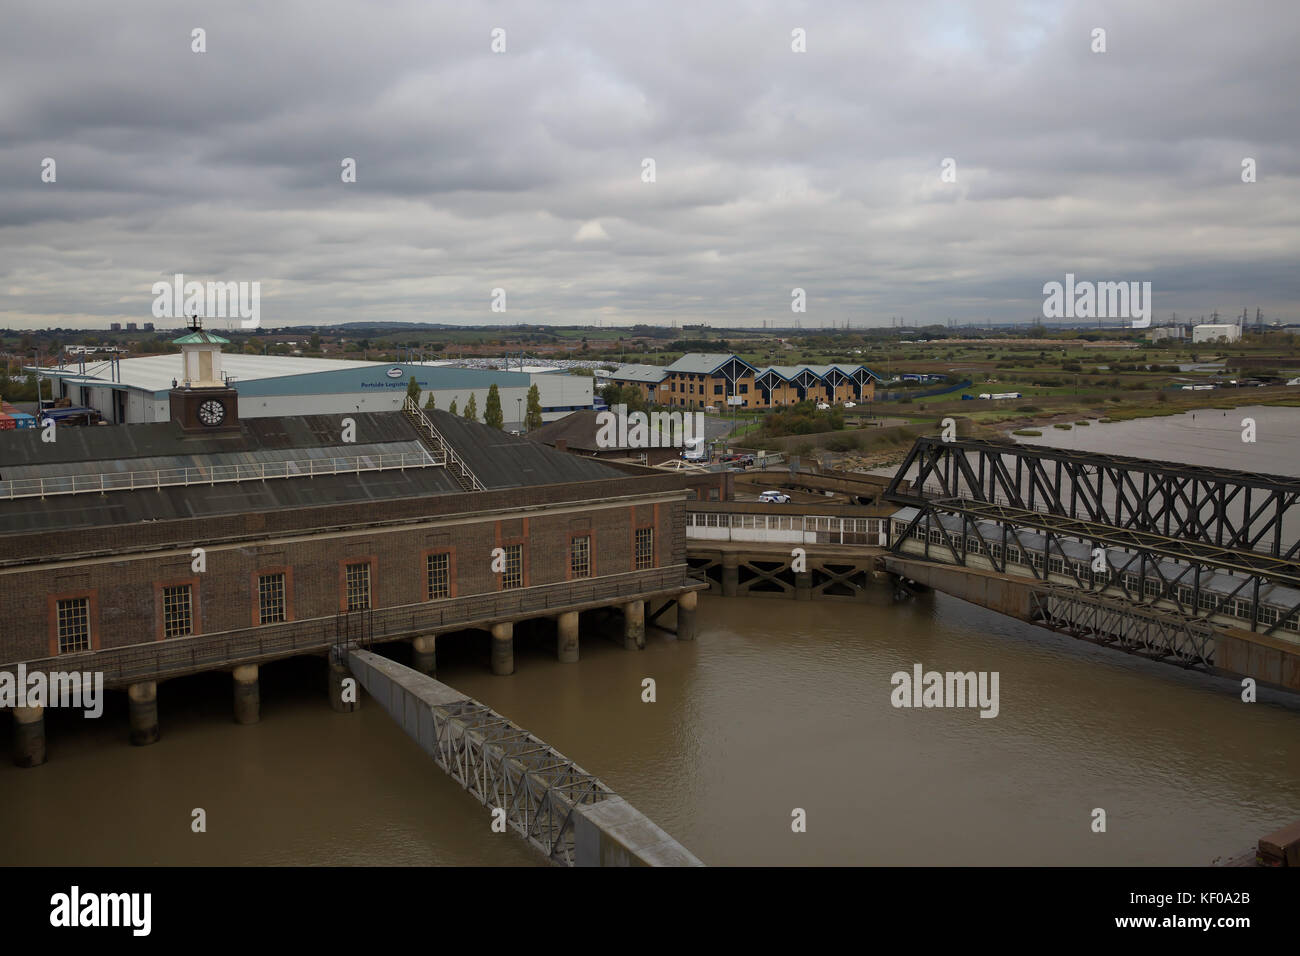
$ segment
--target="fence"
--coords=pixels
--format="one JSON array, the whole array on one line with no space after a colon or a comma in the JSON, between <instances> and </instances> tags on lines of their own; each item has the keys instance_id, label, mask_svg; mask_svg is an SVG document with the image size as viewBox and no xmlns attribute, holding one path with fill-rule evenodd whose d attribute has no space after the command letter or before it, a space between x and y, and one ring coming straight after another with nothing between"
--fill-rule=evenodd
<instances>
[{"instance_id":1,"label":"fence","mask_svg":"<svg viewBox=\"0 0 1300 956\"><path fill-rule=\"evenodd\" d=\"M860 518L814 515L735 513L711 511L693 511L686 515L688 540L706 540L816 544L839 544L884 547L888 544L888 518Z\"/></svg>"},{"instance_id":2,"label":"fence","mask_svg":"<svg viewBox=\"0 0 1300 956\"><path fill-rule=\"evenodd\" d=\"M446 461L422 451L418 453L405 453L323 458L308 458L275 462L245 463L38 478L20 478L0 481L0 498L17 498L149 489L166 487L323 476L374 471L442 466Z\"/></svg>"},{"instance_id":3,"label":"fence","mask_svg":"<svg viewBox=\"0 0 1300 956\"><path fill-rule=\"evenodd\" d=\"M103 673L106 684L118 685L214 669L228 665L291 656L295 653L327 649L336 644L340 627L357 627L332 616L301 621L264 625L210 635L172 639L97 651L83 652L26 662L27 671L84 670ZM428 633L519 616L572 609L574 605L597 604L615 599L689 586L686 564L648 570L362 612L366 643Z\"/></svg>"}]
</instances>

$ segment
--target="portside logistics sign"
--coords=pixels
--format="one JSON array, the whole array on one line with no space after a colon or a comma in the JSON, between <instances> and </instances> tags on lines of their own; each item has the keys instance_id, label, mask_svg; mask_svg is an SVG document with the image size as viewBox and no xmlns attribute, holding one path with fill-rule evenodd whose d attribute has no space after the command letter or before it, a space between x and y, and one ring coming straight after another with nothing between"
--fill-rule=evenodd
<instances>
[{"instance_id":1,"label":"portside logistics sign","mask_svg":"<svg viewBox=\"0 0 1300 956\"><path fill-rule=\"evenodd\" d=\"M387 380L363 381L359 384L362 390L380 389L395 389L407 387L407 372L400 367L394 366L386 369L383 373ZM416 380L422 390L426 390L430 387L427 380Z\"/></svg>"}]
</instances>

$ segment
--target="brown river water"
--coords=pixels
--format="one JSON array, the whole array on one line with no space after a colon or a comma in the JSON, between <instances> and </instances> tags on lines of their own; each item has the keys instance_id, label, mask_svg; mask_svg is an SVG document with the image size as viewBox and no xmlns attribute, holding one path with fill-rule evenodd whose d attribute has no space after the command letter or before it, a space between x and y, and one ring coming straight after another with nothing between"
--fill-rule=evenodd
<instances>
[{"instance_id":1,"label":"brown river water","mask_svg":"<svg viewBox=\"0 0 1300 956\"><path fill-rule=\"evenodd\" d=\"M439 641L439 678L507 715L598 776L710 865L977 864L1203 864L1250 849L1259 836L1300 818L1300 704L1262 690L1260 703L1243 704L1236 683L1102 649L936 594L899 605L702 597L697 642L681 642L652 628L645 651L625 651L585 620L579 664L557 663L552 638L517 637L515 676L495 677L488 671L487 634L463 634ZM539 865L540 857L512 833L492 834L489 813L435 767L371 699L355 714L334 714L327 705L323 661L306 659L271 664L262 669L262 721L250 727L231 722L230 675L212 674L168 682L158 688L162 740L144 749L128 745L124 694L113 694L101 720L47 710L49 763L29 771L0 763L0 818L8 823L0 864L338 864ZM977 709L894 708L890 675L918 663L926 670L999 672L999 714L982 719ZM1179 433L1160 420L1080 430L1148 428L1140 451L1148 457L1195 459L1159 442ZM1297 409L1273 410L1293 437L1252 470L1296 472ZM192 809L207 811L207 833L191 832ZM1107 833L1091 832L1094 807L1107 811ZM644 677L657 681L657 702L640 700ZM806 810L807 832L791 832L793 809Z\"/></svg>"}]
</instances>

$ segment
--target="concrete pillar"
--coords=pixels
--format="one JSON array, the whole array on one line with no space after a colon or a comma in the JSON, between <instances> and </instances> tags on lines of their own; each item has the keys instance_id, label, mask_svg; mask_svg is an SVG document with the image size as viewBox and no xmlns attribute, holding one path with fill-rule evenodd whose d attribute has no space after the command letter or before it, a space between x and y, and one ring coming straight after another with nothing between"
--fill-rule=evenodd
<instances>
[{"instance_id":1,"label":"concrete pillar","mask_svg":"<svg viewBox=\"0 0 1300 956\"><path fill-rule=\"evenodd\" d=\"M677 636L679 640L694 640L696 636L696 612L698 597L696 591L685 591L677 597Z\"/></svg>"},{"instance_id":2,"label":"concrete pillar","mask_svg":"<svg viewBox=\"0 0 1300 956\"><path fill-rule=\"evenodd\" d=\"M795 572L795 600L808 601L812 599L812 590L813 580L811 571Z\"/></svg>"},{"instance_id":3,"label":"concrete pillar","mask_svg":"<svg viewBox=\"0 0 1300 956\"><path fill-rule=\"evenodd\" d=\"M623 606L624 620L624 648L629 649L643 649L645 645L645 606L644 601L638 600L627 603Z\"/></svg>"},{"instance_id":4,"label":"concrete pillar","mask_svg":"<svg viewBox=\"0 0 1300 956\"><path fill-rule=\"evenodd\" d=\"M157 742L159 738L159 724L156 695L157 685L154 680L130 685L128 689L130 740L133 745L142 746Z\"/></svg>"},{"instance_id":5,"label":"concrete pillar","mask_svg":"<svg viewBox=\"0 0 1300 956\"><path fill-rule=\"evenodd\" d=\"M510 621L492 625L491 631L491 665L493 674L505 676L514 673L513 633L513 625Z\"/></svg>"},{"instance_id":6,"label":"concrete pillar","mask_svg":"<svg viewBox=\"0 0 1300 956\"><path fill-rule=\"evenodd\" d=\"M738 595L739 577L739 554L724 551L722 555L722 594L726 597L734 597Z\"/></svg>"},{"instance_id":7,"label":"concrete pillar","mask_svg":"<svg viewBox=\"0 0 1300 956\"><path fill-rule=\"evenodd\" d=\"M436 637L433 633L414 638L412 642L413 652L413 669L431 676L436 672Z\"/></svg>"},{"instance_id":8,"label":"concrete pillar","mask_svg":"<svg viewBox=\"0 0 1300 956\"><path fill-rule=\"evenodd\" d=\"M17 766L27 768L38 766L46 762L46 745L43 712L43 706L30 706L28 707L15 707L13 711L15 720L14 737L14 761Z\"/></svg>"},{"instance_id":9,"label":"concrete pillar","mask_svg":"<svg viewBox=\"0 0 1300 956\"><path fill-rule=\"evenodd\" d=\"M260 720L260 695L258 679L258 664L236 666L233 671L234 685L234 718L237 723L245 725L254 724Z\"/></svg>"},{"instance_id":10,"label":"concrete pillar","mask_svg":"<svg viewBox=\"0 0 1300 956\"><path fill-rule=\"evenodd\" d=\"M574 611L563 613L557 616L557 656L560 662L577 662L579 658L579 613Z\"/></svg>"},{"instance_id":11,"label":"concrete pillar","mask_svg":"<svg viewBox=\"0 0 1300 956\"><path fill-rule=\"evenodd\" d=\"M329 663L329 696L332 709L341 713L351 713L359 708L361 690L359 684L355 679L346 665L331 659ZM344 701L344 681L350 681L348 697L351 699Z\"/></svg>"}]
</instances>

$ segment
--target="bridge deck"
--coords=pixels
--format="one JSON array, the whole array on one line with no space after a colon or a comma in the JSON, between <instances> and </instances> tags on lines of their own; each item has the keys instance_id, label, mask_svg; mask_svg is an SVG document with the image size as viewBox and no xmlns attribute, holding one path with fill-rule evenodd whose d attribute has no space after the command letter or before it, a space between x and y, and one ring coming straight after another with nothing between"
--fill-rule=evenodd
<instances>
[{"instance_id":1,"label":"bridge deck","mask_svg":"<svg viewBox=\"0 0 1300 956\"><path fill-rule=\"evenodd\" d=\"M703 866L702 862L593 775L505 717L439 681L369 651L350 646L347 655L348 666L371 695L445 772L488 808L505 810L505 822L553 863L569 866Z\"/></svg>"}]
</instances>

